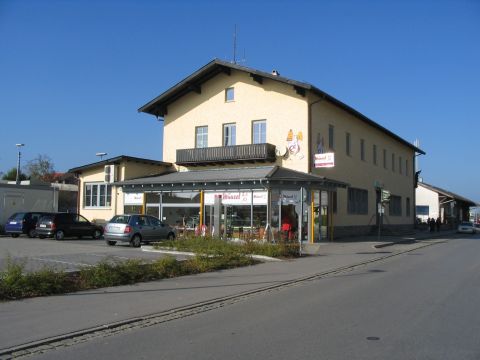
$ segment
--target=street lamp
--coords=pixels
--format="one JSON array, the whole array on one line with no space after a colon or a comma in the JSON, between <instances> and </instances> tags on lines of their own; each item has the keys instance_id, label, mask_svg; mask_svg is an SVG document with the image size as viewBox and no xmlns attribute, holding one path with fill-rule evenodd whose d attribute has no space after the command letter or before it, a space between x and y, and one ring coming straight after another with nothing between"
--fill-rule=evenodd
<instances>
[{"instance_id":1,"label":"street lamp","mask_svg":"<svg viewBox=\"0 0 480 360\"><path fill-rule=\"evenodd\" d=\"M17 143L16 146L18 149L18 154L17 167L16 180L16 184L19 184L20 182L20 168L21 150L20 152L21 147L25 146L25 144L21 143Z\"/></svg>"},{"instance_id":2,"label":"street lamp","mask_svg":"<svg viewBox=\"0 0 480 360\"><path fill-rule=\"evenodd\" d=\"M96 156L100 157L100 160L103 160L103 156L105 156L108 154L105 152L98 152L97 151Z\"/></svg>"}]
</instances>

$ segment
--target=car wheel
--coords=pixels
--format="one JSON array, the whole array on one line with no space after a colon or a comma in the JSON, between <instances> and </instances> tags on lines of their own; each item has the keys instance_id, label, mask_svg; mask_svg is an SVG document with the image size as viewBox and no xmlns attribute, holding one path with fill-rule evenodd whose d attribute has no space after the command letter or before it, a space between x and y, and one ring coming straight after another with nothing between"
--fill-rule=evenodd
<instances>
[{"instance_id":1,"label":"car wheel","mask_svg":"<svg viewBox=\"0 0 480 360\"><path fill-rule=\"evenodd\" d=\"M27 236L30 238L34 238L36 237L36 233L35 229L30 229L28 232Z\"/></svg>"},{"instance_id":2,"label":"car wheel","mask_svg":"<svg viewBox=\"0 0 480 360\"><path fill-rule=\"evenodd\" d=\"M39 235L37 236L41 239L45 239L47 237L44 235Z\"/></svg>"},{"instance_id":3,"label":"car wheel","mask_svg":"<svg viewBox=\"0 0 480 360\"><path fill-rule=\"evenodd\" d=\"M57 230L55 234L55 239L58 240L63 240L65 237L64 231L62 230Z\"/></svg>"},{"instance_id":4,"label":"car wheel","mask_svg":"<svg viewBox=\"0 0 480 360\"><path fill-rule=\"evenodd\" d=\"M16 238L20 237L19 236L19 234L11 234L11 237Z\"/></svg>"},{"instance_id":5,"label":"car wheel","mask_svg":"<svg viewBox=\"0 0 480 360\"><path fill-rule=\"evenodd\" d=\"M130 241L130 245L131 247L135 247L137 248L141 246L141 236L137 234L135 235L134 235Z\"/></svg>"},{"instance_id":6,"label":"car wheel","mask_svg":"<svg viewBox=\"0 0 480 360\"><path fill-rule=\"evenodd\" d=\"M110 246L114 246L116 243L116 241L113 241L110 240L106 241L107 245Z\"/></svg>"},{"instance_id":7,"label":"car wheel","mask_svg":"<svg viewBox=\"0 0 480 360\"><path fill-rule=\"evenodd\" d=\"M100 239L100 238L102 235L101 231L97 229L97 230L94 231L93 236L92 234L93 239Z\"/></svg>"},{"instance_id":8,"label":"car wheel","mask_svg":"<svg viewBox=\"0 0 480 360\"><path fill-rule=\"evenodd\" d=\"M175 234L173 233L169 233L167 236L167 240L172 241L175 239Z\"/></svg>"}]
</instances>

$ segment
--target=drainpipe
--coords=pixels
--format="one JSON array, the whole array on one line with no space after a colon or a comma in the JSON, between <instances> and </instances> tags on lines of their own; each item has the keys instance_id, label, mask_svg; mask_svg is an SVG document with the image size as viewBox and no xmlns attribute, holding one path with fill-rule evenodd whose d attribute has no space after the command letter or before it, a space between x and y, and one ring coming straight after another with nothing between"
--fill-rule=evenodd
<instances>
[{"instance_id":1,"label":"drainpipe","mask_svg":"<svg viewBox=\"0 0 480 360\"><path fill-rule=\"evenodd\" d=\"M324 100L324 98L320 98L320 99L308 104L308 156L308 173L311 173L312 169L312 161L313 159L311 155L312 155L312 142L313 144L312 136L313 138L312 129L312 111L313 105L320 102Z\"/></svg>"}]
</instances>

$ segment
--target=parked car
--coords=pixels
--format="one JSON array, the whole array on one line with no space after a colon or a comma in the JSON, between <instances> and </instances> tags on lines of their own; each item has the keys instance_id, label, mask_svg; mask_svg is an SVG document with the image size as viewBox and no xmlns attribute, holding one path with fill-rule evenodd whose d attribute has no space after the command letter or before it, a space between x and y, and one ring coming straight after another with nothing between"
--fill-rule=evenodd
<instances>
[{"instance_id":1,"label":"parked car","mask_svg":"<svg viewBox=\"0 0 480 360\"><path fill-rule=\"evenodd\" d=\"M480 233L480 223L474 223L474 226L475 232Z\"/></svg>"},{"instance_id":2,"label":"parked car","mask_svg":"<svg viewBox=\"0 0 480 360\"><path fill-rule=\"evenodd\" d=\"M473 234L476 232L476 228L474 226L472 222L463 222L458 225L457 233L468 233Z\"/></svg>"},{"instance_id":3,"label":"parked car","mask_svg":"<svg viewBox=\"0 0 480 360\"><path fill-rule=\"evenodd\" d=\"M22 234L27 234L29 238L34 238L36 235L36 225L41 216L50 214L46 212L19 212L15 213L9 217L5 225L5 233L13 237L17 237Z\"/></svg>"},{"instance_id":4,"label":"parked car","mask_svg":"<svg viewBox=\"0 0 480 360\"><path fill-rule=\"evenodd\" d=\"M100 226L92 223L82 216L75 213L55 213L46 216L42 216L38 222L36 227L36 231L39 238L53 237L57 240L62 240L66 237L73 236L80 238L86 236L98 239L103 235L103 228Z\"/></svg>"},{"instance_id":5,"label":"parked car","mask_svg":"<svg viewBox=\"0 0 480 360\"><path fill-rule=\"evenodd\" d=\"M140 247L142 242L147 242L156 241L162 239L167 239L171 240L175 238L176 234L175 229L168 225L162 222L157 218L147 215L127 214L125 215L116 215L107 223L104 229L104 238L107 244L111 246L115 245L118 242L128 242L133 247Z\"/></svg>"}]
</instances>

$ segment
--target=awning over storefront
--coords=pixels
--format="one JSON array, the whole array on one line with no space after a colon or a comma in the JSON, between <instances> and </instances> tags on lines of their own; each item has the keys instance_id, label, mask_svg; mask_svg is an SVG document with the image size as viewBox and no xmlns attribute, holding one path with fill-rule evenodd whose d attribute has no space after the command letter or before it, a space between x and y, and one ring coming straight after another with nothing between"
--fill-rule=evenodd
<instances>
[{"instance_id":1,"label":"awning over storefront","mask_svg":"<svg viewBox=\"0 0 480 360\"><path fill-rule=\"evenodd\" d=\"M116 185L121 186L125 193L136 192L194 190L264 189L297 189L301 187L308 189L335 190L337 188L346 188L348 184L321 176L314 175L293 170L277 166L261 166L263 167L233 168L218 168L214 169L177 172L155 176L139 178L116 183Z\"/></svg>"}]
</instances>

